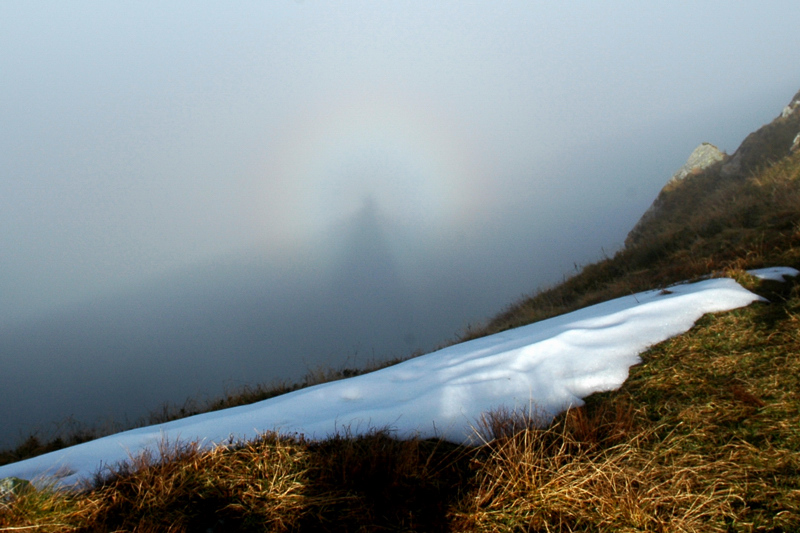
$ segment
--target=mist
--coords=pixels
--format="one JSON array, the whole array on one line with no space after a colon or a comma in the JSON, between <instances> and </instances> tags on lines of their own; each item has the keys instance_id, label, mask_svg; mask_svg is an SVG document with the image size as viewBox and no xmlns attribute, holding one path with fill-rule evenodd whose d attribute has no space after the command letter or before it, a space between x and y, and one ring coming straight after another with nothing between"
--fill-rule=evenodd
<instances>
[{"instance_id":1,"label":"mist","mask_svg":"<svg viewBox=\"0 0 800 533\"><path fill-rule=\"evenodd\" d=\"M305 2L188 3L8 2L0 5L0 331L1 446L11 445L31 432L50 433L68 417L87 423L133 421L164 404L217 396L227 390L277 380L294 381L318 367L352 367L434 349L528 293L558 282L583 265L615 252L666 181L700 142L711 142L731 154L747 134L774 118L800 86L795 66L800 14L790 1L752 7L717 2L654 7L632 2L534 7L527 2L409 2L390 4L359 1Z\"/></svg>"}]
</instances>

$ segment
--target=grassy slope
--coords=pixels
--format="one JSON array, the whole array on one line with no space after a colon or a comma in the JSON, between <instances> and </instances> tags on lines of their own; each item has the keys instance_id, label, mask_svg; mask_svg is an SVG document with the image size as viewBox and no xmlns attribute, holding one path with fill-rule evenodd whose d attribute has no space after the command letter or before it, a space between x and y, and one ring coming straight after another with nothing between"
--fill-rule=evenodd
<instances>
[{"instance_id":1,"label":"grassy slope","mask_svg":"<svg viewBox=\"0 0 800 533\"><path fill-rule=\"evenodd\" d=\"M36 526L36 530L241 531L319 530L602 531L800 531L800 283L759 282L743 273L745 269L774 265L800 266L800 156L799 152L748 178L721 180L717 168L693 177L667 193L670 207L647 230L647 236L611 258L586 267L579 275L514 305L470 336L489 334L625 294L714 272L732 276L773 302L704 318L688 333L649 349L620 390L591 396L586 406L563 415L548 428L538 429L530 421L499 412L487 414L484 432L496 438L482 447L467 449L435 441L397 441L384 434L314 443L270 434L259 442L201 454L190 445L166 446L162 458L145 458L107 474L94 488L76 496L31 490L0 507L0 528Z\"/></svg>"}]
</instances>

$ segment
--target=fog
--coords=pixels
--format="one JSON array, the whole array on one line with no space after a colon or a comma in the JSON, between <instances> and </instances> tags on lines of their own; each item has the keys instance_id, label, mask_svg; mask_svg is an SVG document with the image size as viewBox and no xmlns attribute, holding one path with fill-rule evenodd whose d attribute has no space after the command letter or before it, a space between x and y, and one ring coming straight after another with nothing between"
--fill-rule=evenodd
<instances>
[{"instance_id":1,"label":"fog","mask_svg":"<svg viewBox=\"0 0 800 533\"><path fill-rule=\"evenodd\" d=\"M747 134L776 117L800 87L796 66L800 13L793 4L674 3L660 8L633 2L547 6L521 2L304 2L224 3L3 2L0 6L0 393L1 446L11 445L29 432L52 433L68 416L85 423L134 420L166 403L216 396L229 389L275 380L296 380L319 366L342 368L433 349L538 288L557 282L580 266L615 252L669 177L702 141L732 153Z\"/></svg>"}]
</instances>

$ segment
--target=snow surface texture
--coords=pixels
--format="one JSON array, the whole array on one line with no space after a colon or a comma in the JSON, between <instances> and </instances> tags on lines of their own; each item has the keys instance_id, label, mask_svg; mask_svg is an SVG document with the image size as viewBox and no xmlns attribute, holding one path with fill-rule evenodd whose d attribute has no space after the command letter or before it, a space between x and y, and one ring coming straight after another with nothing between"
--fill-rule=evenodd
<instances>
[{"instance_id":1,"label":"snow surface texture","mask_svg":"<svg viewBox=\"0 0 800 533\"><path fill-rule=\"evenodd\" d=\"M800 274L800 271L789 267L771 267L748 271L748 273L760 279L784 282L786 276L794 277Z\"/></svg>"},{"instance_id":2,"label":"snow surface texture","mask_svg":"<svg viewBox=\"0 0 800 533\"><path fill-rule=\"evenodd\" d=\"M688 330L703 314L739 308L761 299L729 278L720 278L655 290L616 299L543 321L449 347L373 373L312 387L253 404L199 415L167 423L132 430L1 467L0 478L12 476L32 480L52 478L65 487L90 477L105 465L113 465L147 449L157 452L160 442L195 441L205 446L258 437L263 432L301 433L307 438L322 438L346 431L354 435L385 428L399 436L440 437L458 443L476 443L478 436L475 429L482 414L501 406L515 410L533 410L546 421L567 408L583 404L581 399L595 392L617 389L627 378L629 367L640 362L639 354L653 345ZM756 276L782 280L784 275L798 275L795 269L765 269L751 272Z\"/></svg>"}]
</instances>

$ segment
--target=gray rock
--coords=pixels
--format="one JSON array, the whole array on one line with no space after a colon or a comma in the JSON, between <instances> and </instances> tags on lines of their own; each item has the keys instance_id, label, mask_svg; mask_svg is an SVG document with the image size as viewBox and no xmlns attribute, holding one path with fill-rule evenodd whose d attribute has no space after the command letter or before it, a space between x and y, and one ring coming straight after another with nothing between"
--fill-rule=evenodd
<instances>
[{"instance_id":1,"label":"gray rock","mask_svg":"<svg viewBox=\"0 0 800 533\"><path fill-rule=\"evenodd\" d=\"M31 482L14 477L0 478L0 502L6 502L10 501L15 497L32 488Z\"/></svg>"},{"instance_id":2,"label":"gray rock","mask_svg":"<svg viewBox=\"0 0 800 533\"><path fill-rule=\"evenodd\" d=\"M800 106L800 91L793 99L782 111L780 117L785 118L791 116Z\"/></svg>"},{"instance_id":3,"label":"gray rock","mask_svg":"<svg viewBox=\"0 0 800 533\"><path fill-rule=\"evenodd\" d=\"M791 152L794 152L800 150L800 134L799 132L795 138L794 138L792 146L790 149Z\"/></svg>"},{"instance_id":4,"label":"gray rock","mask_svg":"<svg viewBox=\"0 0 800 533\"><path fill-rule=\"evenodd\" d=\"M784 118L791 116L800 106L800 100L795 100L792 102L783 109L780 116Z\"/></svg>"},{"instance_id":5,"label":"gray rock","mask_svg":"<svg viewBox=\"0 0 800 533\"><path fill-rule=\"evenodd\" d=\"M715 146L709 143L701 143L692 153L685 164L671 177L670 182L679 181L692 174L698 173L715 163L727 159L727 154L721 151Z\"/></svg>"},{"instance_id":6,"label":"gray rock","mask_svg":"<svg viewBox=\"0 0 800 533\"><path fill-rule=\"evenodd\" d=\"M639 240L647 226L660 215L663 205L663 196L665 192L671 190L680 182L689 176L698 174L716 163L723 163L729 160L729 156L710 143L702 143L692 152L687 161L672 177L666 184L657 198L640 219L628 235L625 242L625 246L630 246Z\"/></svg>"}]
</instances>

